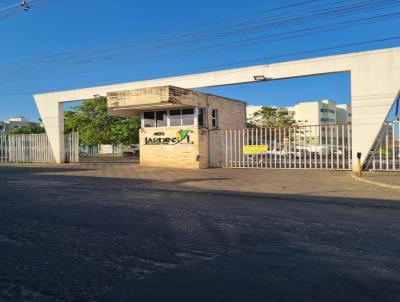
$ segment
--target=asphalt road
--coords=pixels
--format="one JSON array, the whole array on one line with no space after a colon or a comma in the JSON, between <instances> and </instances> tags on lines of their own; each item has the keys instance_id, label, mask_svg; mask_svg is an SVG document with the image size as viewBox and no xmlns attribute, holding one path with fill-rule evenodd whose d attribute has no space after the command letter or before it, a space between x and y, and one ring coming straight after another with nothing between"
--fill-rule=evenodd
<instances>
[{"instance_id":1,"label":"asphalt road","mask_svg":"<svg viewBox=\"0 0 400 302\"><path fill-rule=\"evenodd\" d=\"M107 180L63 178L53 175L42 176L28 171L10 168L0 168L0 301L130 301L353 301L400 301L400 203L392 201L314 197L295 195L255 195L203 192L183 192L148 188L135 189L117 185L107 186Z\"/></svg>"}]
</instances>

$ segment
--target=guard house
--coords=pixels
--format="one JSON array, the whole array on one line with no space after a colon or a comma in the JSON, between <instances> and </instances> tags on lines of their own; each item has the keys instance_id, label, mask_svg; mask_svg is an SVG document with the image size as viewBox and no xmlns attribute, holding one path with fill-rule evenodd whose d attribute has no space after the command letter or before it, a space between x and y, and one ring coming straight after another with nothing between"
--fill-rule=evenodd
<instances>
[{"instance_id":1,"label":"guard house","mask_svg":"<svg viewBox=\"0 0 400 302\"><path fill-rule=\"evenodd\" d=\"M118 116L141 116L140 145L140 164L145 166L162 167L193 168L192 169L208 168L212 166L221 166L221 153L219 148L212 148L222 144L216 130L225 129L238 129L246 127L246 102L239 101L201 92L170 86L163 86L108 93L107 98L109 113Z\"/></svg>"}]
</instances>

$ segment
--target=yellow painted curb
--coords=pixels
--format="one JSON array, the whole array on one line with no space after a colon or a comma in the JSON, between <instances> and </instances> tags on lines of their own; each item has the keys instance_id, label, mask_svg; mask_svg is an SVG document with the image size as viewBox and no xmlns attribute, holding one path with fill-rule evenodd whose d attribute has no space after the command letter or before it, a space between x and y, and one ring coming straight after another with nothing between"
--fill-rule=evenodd
<instances>
[{"instance_id":1,"label":"yellow painted curb","mask_svg":"<svg viewBox=\"0 0 400 302\"><path fill-rule=\"evenodd\" d=\"M391 185L374 181L361 178L357 176L352 173L351 175L353 179L358 180L358 181L374 185L381 187L393 189L398 190L400 190L400 186L396 185Z\"/></svg>"}]
</instances>

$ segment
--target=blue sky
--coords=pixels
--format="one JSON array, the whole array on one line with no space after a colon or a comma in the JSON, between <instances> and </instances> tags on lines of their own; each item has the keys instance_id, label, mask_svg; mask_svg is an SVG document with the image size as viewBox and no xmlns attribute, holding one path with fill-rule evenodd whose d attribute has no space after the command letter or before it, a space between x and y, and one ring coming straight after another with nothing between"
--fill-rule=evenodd
<instances>
[{"instance_id":1,"label":"blue sky","mask_svg":"<svg viewBox=\"0 0 400 302\"><path fill-rule=\"evenodd\" d=\"M283 39L242 46L213 47L213 42L179 48L177 43L150 50L132 51L148 42L154 43L172 36L178 36L191 31L188 27L226 19L206 28L221 27L229 23L248 20L235 17L297 3L302 1L249 1L229 0L178 1L66 0L59 1L6 18L0 18L1 53L0 58L0 121L13 116L25 116L37 121L38 116L32 95L38 93L178 75L216 69L221 65L236 63L236 67L356 51L399 46L400 40L395 40L310 54L256 61L252 64L243 61L377 39L398 35L400 18L365 25L290 39ZM312 78L304 78L292 80L213 88L205 91L246 101L251 104L284 106L293 104L303 100L332 99L340 103L350 103L349 74L336 74ZM268 32L240 35L220 42L228 42L270 34L277 34L310 26L323 26L329 23L322 21L308 25L277 28ZM307 6L256 16L270 18L277 14L303 12L315 5L323 5L342 1L320 0ZM400 7L362 14L350 15L346 18L336 19L329 24L376 15L400 12ZM2 8L19 2L13 0L0 0L0 17ZM197 51L199 46L203 51Z\"/></svg>"}]
</instances>

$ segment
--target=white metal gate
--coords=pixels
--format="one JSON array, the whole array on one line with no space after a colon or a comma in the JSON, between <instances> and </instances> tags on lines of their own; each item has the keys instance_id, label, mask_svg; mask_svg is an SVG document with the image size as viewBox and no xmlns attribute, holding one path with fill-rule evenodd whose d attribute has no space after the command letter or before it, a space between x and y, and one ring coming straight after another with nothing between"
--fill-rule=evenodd
<instances>
[{"instance_id":1,"label":"white metal gate","mask_svg":"<svg viewBox=\"0 0 400 302\"><path fill-rule=\"evenodd\" d=\"M306 126L275 127L267 128L253 128L234 130L220 130L221 144L220 149L223 153L222 167L231 168L267 168L290 169L326 169L349 170L352 168L351 131L351 125L328 125Z\"/></svg>"},{"instance_id":2,"label":"white metal gate","mask_svg":"<svg viewBox=\"0 0 400 302\"><path fill-rule=\"evenodd\" d=\"M374 148L370 155L368 166L368 168L373 170L390 171L400 171L400 121L393 122L387 122L384 126L378 138Z\"/></svg>"},{"instance_id":3,"label":"white metal gate","mask_svg":"<svg viewBox=\"0 0 400 302\"><path fill-rule=\"evenodd\" d=\"M46 134L17 134L13 135L0 135L0 163L46 163L55 162L54 156L47 136ZM79 137L78 133L65 134L66 162L79 162Z\"/></svg>"},{"instance_id":4,"label":"white metal gate","mask_svg":"<svg viewBox=\"0 0 400 302\"><path fill-rule=\"evenodd\" d=\"M78 163L79 161L79 134L77 133L68 133L70 134L65 134L65 154L66 158L65 158L67 163Z\"/></svg>"}]
</instances>

